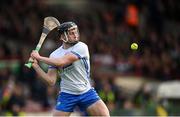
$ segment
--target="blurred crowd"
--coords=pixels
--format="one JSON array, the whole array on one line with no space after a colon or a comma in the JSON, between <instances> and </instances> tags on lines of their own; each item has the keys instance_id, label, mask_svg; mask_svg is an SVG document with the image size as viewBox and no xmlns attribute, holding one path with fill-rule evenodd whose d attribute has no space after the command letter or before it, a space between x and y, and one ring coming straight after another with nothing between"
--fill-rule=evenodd
<instances>
[{"instance_id":1,"label":"blurred crowd","mask_svg":"<svg viewBox=\"0 0 180 117\"><path fill-rule=\"evenodd\" d=\"M149 101L150 96L142 86L142 92L137 96L132 100L121 94L121 90L114 84L114 81L117 76L131 75L132 76L144 77L149 80L166 81L180 79L180 73L178 69L180 66L180 46L179 17L180 9L178 6L179 0L159 0L155 1L149 0L112 0L101 0L91 2L87 0L83 5L77 8L73 7L67 7L66 4L50 4L46 1L40 0L8 0L4 1L1 1L0 14L0 115L4 113L15 115L24 114L20 112L35 112L48 111L52 109L56 101L56 96L59 90L59 84L57 83L55 87L49 87L39 79L34 70L25 68L24 64L28 59L30 51L35 47L39 39L43 23L44 16L55 16L60 22L73 21L79 26L81 40L88 45L91 56L91 73L92 83L101 97L106 103L112 114L116 108L121 109L144 108L144 102L147 102L147 105L152 105L152 101ZM52 39L47 39L43 48L40 53L45 56L49 56L50 52L62 44L60 43L57 36ZM137 51L130 50L130 46L132 42L138 43L139 47ZM46 66L44 65L44 69L46 70Z\"/></svg>"}]
</instances>

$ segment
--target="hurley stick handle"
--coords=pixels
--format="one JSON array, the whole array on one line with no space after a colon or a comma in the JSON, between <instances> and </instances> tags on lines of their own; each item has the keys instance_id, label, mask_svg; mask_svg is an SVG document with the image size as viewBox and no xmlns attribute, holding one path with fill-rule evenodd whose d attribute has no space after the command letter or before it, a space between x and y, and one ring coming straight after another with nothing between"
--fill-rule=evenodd
<instances>
[{"instance_id":1,"label":"hurley stick handle","mask_svg":"<svg viewBox=\"0 0 180 117\"><path fill-rule=\"evenodd\" d=\"M32 63L33 61L31 57L30 57L27 63L25 64L24 64L27 68L31 68L32 67ZM35 51L39 52L40 48L38 47L36 47Z\"/></svg>"},{"instance_id":2,"label":"hurley stick handle","mask_svg":"<svg viewBox=\"0 0 180 117\"><path fill-rule=\"evenodd\" d=\"M43 29L41 34L40 39L36 47L35 51L39 52L39 51L41 47L49 32L56 28L57 26L61 26L60 25L59 21L55 18L50 16L51 17L48 17L44 18L44 20ZM31 57L30 57L28 61L25 65L26 67L31 68L32 67L32 63L33 61Z\"/></svg>"}]
</instances>

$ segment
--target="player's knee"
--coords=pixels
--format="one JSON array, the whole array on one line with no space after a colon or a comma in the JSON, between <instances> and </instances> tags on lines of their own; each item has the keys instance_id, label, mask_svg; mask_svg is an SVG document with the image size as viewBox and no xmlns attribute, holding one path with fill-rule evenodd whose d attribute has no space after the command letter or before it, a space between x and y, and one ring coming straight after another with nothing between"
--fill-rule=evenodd
<instances>
[{"instance_id":1,"label":"player's knee","mask_svg":"<svg viewBox=\"0 0 180 117\"><path fill-rule=\"evenodd\" d=\"M69 112L65 112L61 111L53 110L53 116L70 116L71 113Z\"/></svg>"},{"instance_id":2,"label":"player's knee","mask_svg":"<svg viewBox=\"0 0 180 117\"><path fill-rule=\"evenodd\" d=\"M110 116L109 111L108 109L103 108L101 109L100 109L96 112L92 114L96 116L100 116L109 117Z\"/></svg>"},{"instance_id":3,"label":"player's knee","mask_svg":"<svg viewBox=\"0 0 180 117\"><path fill-rule=\"evenodd\" d=\"M101 108L100 111L100 116L110 116L108 108L105 106L103 107L105 108Z\"/></svg>"}]
</instances>

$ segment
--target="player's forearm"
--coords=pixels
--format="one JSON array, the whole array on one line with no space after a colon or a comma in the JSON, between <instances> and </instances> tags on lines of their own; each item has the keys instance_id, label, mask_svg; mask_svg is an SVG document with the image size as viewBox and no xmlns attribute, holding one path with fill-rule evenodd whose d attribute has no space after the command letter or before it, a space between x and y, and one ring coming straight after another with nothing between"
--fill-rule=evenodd
<instances>
[{"instance_id":1,"label":"player's forearm","mask_svg":"<svg viewBox=\"0 0 180 117\"><path fill-rule=\"evenodd\" d=\"M48 73L45 73L39 66L37 67L33 67L36 72L40 77L43 81L45 81L48 85L53 86L55 83L55 81L46 74Z\"/></svg>"},{"instance_id":2,"label":"player's forearm","mask_svg":"<svg viewBox=\"0 0 180 117\"><path fill-rule=\"evenodd\" d=\"M61 67L64 66L65 62L64 63L65 60L60 59L62 58L52 58L42 57L42 55L39 59L39 61L41 61L49 65Z\"/></svg>"}]
</instances>

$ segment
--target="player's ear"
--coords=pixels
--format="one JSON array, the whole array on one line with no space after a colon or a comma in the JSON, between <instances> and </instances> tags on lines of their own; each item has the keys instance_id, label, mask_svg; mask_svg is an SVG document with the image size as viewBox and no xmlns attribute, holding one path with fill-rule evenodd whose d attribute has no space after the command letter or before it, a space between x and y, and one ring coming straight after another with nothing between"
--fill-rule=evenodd
<instances>
[{"instance_id":1,"label":"player's ear","mask_svg":"<svg viewBox=\"0 0 180 117\"><path fill-rule=\"evenodd\" d=\"M64 41L65 42L66 42L66 38L64 34L61 34L60 36L60 40Z\"/></svg>"},{"instance_id":2,"label":"player's ear","mask_svg":"<svg viewBox=\"0 0 180 117\"><path fill-rule=\"evenodd\" d=\"M63 40L64 37L62 33L59 37L60 40Z\"/></svg>"}]
</instances>

